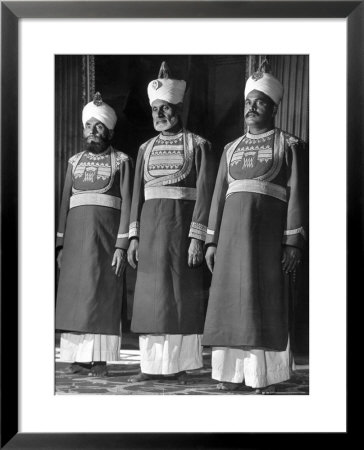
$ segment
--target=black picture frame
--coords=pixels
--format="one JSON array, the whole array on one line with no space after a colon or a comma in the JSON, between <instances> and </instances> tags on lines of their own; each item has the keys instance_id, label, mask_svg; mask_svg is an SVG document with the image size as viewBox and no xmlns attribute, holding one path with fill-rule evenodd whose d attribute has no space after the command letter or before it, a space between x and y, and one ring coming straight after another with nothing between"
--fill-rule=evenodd
<instances>
[{"instance_id":1,"label":"black picture frame","mask_svg":"<svg viewBox=\"0 0 364 450\"><path fill-rule=\"evenodd\" d=\"M3 1L1 5L1 367L1 448L11 449L122 448L229 448L259 448L263 440L270 440L274 435L270 433L247 433L242 438L241 433L182 433L18 433L18 426L18 277L18 57L18 21L23 18L253 18L347 18L347 100L347 243L348 247L347 274L348 297L354 292L363 274L362 204L363 200L363 172L364 124L363 100L364 96L364 1L206 1L186 2L136 1L88 2L87 9L84 2L71 1L33 2ZM279 436L280 445L284 446L289 440L298 438L289 434ZM349 421L347 431L334 438L340 443L340 438L349 438ZM300 437L301 444L311 437L309 432Z\"/></svg>"}]
</instances>

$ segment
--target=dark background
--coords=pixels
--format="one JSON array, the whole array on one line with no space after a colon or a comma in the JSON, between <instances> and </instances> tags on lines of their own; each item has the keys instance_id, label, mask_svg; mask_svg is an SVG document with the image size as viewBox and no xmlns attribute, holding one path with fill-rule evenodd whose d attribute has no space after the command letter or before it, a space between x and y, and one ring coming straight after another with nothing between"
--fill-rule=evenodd
<instances>
[{"instance_id":1,"label":"dark background","mask_svg":"<svg viewBox=\"0 0 364 450\"><path fill-rule=\"evenodd\" d=\"M104 101L114 108L118 117L113 145L135 159L140 145L156 134L152 124L150 107L147 94L147 84L156 78L162 61L167 61L173 77L186 80L187 86L184 102L183 120L186 128L207 138L211 143L218 162L225 145L244 133L243 104L245 81L259 66L264 59L268 59L272 73L282 81L285 93L276 118L276 125L308 142L309 132L308 102L309 98L309 59L307 55L56 55L55 60L55 186L56 224L68 158L81 150L82 134L81 112L84 105L92 99L95 92L100 91ZM290 337L296 353L308 355L309 331L309 306L308 253L298 274L296 285L292 288L293 326ZM127 295L123 300L123 330L128 331L131 313L136 272L129 267L127 271ZM207 290L211 279L205 270L205 284Z\"/></svg>"}]
</instances>

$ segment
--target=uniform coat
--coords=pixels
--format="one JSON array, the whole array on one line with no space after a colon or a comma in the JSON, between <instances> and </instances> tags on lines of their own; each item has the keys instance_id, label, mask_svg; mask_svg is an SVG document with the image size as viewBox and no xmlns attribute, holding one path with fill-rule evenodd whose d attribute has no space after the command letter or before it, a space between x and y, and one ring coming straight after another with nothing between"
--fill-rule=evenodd
<instances>
[{"instance_id":1,"label":"uniform coat","mask_svg":"<svg viewBox=\"0 0 364 450\"><path fill-rule=\"evenodd\" d=\"M288 337L288 306L287 277L282 270L282 249L284 244L303 247L305 241L307 169L307 153L303 142L288 133L276 129L261 135L246 135L227 145L222 156L212 202L206 241L206 245L217 245L217 250L202 345L251 348L261 348L267 350L282 351L286 349Z\"/></svg>"},{"instance_id":2,"label":"uniform coat","mask_svg":"<svg viewBox=\"0 0 364 450\"><path fill-rule=\"evenodd\" d=\"M132 177L131 162L126 154L110 148L100 156L85 152L78 153L69 160L63 193L57 238L57 247L63 247L62 263L58 288L56 310L56 328L63 331L87 333L120 335L121 310L123 287L123 277L116 277L111 265L115 247L128 249L128 229L130 212Z\"/></svg>"},{"instance_id":3,"label":"uniform coat","mask_svg":"<svg viewBox=\"0 0 364 450\"><path fill-rule=\"evenodd\" d=\"M197 135L187 131L171 136L160 135L143 144L139 151L136 166L129 238L139 238L139 258L131 328L134 332L146 334L202 334L205 315L206 297L204 299L202 266L197 268L188 267L188 250L191 237L205 241L208 216L215 176L215 165L209 142ZM175 192L184 192L182 199L164 198L167 190ZM153 198L146 197L149 188L155 193Z\"/></svg>"}]
</instances>

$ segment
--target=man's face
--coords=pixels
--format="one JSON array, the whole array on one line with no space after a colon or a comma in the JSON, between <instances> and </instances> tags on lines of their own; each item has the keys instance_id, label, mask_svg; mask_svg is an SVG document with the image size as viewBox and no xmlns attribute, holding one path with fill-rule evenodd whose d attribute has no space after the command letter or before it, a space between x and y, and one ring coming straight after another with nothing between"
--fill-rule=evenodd
<instances>
[{"instance_id":1,"label":"man's face","mask_svg":"<svg viewBox=\"0 0 364 450\"><path fill-rule=\"evenodd\" d=\"M152 112L153 122L154 128L158 131L166 131L170 129L176 125L179 121L178 108L174 105L162 100L155 100L152 104Z\"/></svg>"},{"instance_id":2,"label":"man's face","mask_svg":"<svg viewBox=\"0 0 364 450\"><path fill-rule=\"evenodd\" d=\"M93 153L100 153L104 151L108 147L111 136L111 133L107 127L101 122L93 117L88 119L84 127L83 133L84 139L85 149Z\"/></svg>"},{"instance_id":3,"label":"man's face","mask_svg":"<svg viewBox=\"0 0 364 450\"><path fill-rule=\"evenodd\" d=\"M247 96L245 100L244 115L245 120L247 125L254 126L259 128L263 128L271 124L276 112L276 107L273 101L267 95L262 92L257 90L252 90Z\"/></svg>"}]
</instances>

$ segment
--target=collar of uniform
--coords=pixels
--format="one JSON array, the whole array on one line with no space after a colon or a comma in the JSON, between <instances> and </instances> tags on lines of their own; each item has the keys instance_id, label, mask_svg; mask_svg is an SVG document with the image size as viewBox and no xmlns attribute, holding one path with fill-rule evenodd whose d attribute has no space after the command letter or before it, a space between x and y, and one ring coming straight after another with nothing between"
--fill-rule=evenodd
<instances>
[{"instance_id":1,"label":"collar of uniform","mask_svg":"<svg viewBox=\"0 0 364 450\"><path fill-rule=\"evenodd\" d=\"M269 131L264 133L258 134L252 134L248 132L246 134L246 138L251 139L259 139L267 137L273 134L276 131L273 129Z\"/></svg>"},{"instance_id":2,"label":"collar of uniform","mask_svg":"<svg viewBox=\"0 0 364 450\"><path fill-rule=\"evenodd\" d=\"M86 152L88 158L93 160L97 160L102 158L107 155L107 154L111 152L111 146L109 146L104 152L97 154L93 153L89 151Z\"/></svg>"},{"instance_id":3,"label":"collar of uniform","mask_svg":"<svg viewBox=\"0 0 364 450\"><path fill-rule=\"evenodd\" d=\"M163 135L161 132L159 135L159 139L163 141L175 140L178 139L182 136L183 130L181 129L180 131L175 134L171 135Z\"/></svg>"}]
</instances>

